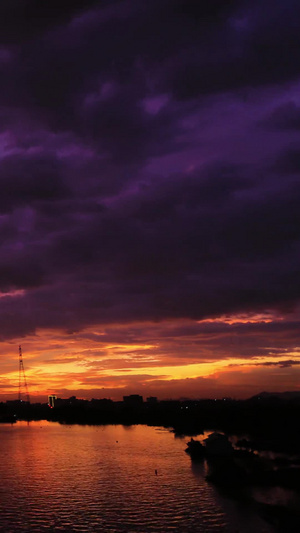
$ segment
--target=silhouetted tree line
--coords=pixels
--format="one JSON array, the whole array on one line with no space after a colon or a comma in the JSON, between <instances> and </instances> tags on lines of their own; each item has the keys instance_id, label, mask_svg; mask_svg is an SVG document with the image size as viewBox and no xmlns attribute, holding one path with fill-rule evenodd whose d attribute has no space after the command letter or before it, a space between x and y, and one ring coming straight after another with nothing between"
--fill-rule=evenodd
<instances>
[{"instance_id":1,"label":"silhouetted tree line","mask_svg":"<svg viewBox=\"0 0 300 533\"><path fill-rule=\"evenodd\" d=\"M125 402L114 402L108 399L87 401L74 398L51 409L47 404L28 404L24 402L12 402L0 403L0 422L13 422L18 419L23 420L45 420L71 424L90 424L94 425L117 424L129 425L142 424L171 428L175 434L185 436L194 436L206 430L222 431L229 434L244 435L248 436L246 440L253 449L293 450L300 451L299 421L300 407L300 398L282 399L276 397L258 398L240 401L232 400L162 401L152 404L145 402L138 405L130 405Z\"/></svg>"}]
</instances>

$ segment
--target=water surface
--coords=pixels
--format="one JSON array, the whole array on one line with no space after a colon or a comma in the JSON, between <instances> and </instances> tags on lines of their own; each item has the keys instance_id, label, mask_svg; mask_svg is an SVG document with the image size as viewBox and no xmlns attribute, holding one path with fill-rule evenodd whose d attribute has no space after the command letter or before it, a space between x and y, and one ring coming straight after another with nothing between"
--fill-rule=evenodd
<instances>
[{"instance_id":1,"label":"water surface","mask_svg":"<svg viewBox=\"0 0 300 533\"><path fill-rule=\"evenodd\" d=\"M275 531L246 506L220 496L216 488L205 481L205 464L194 464L184 452L186 439L177 439L170 431L144 426L70 426L41 421L0 426L1 481L0 490L0 530L7 532L67 531L82 532L214 532L253 532L268 533Z\"/></svg>"}]
</instances>

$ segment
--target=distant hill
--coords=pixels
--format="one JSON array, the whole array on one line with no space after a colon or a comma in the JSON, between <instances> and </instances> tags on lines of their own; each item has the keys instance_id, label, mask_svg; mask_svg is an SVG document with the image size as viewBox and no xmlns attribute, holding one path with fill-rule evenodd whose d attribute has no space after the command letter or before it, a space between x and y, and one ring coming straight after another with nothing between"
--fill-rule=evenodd
<instances>
[{"instance_id":1,"label":"distant hill","mask_svg":"<svg viewBox=\"0 0 300 533\"><path fill-rule=\"evenodd\" d=\"M300 391L295 391L275 392L268 392L264 391L250 398L250 400L276 398L284 400L300 399Z\"/></svg>"}]
</instances>

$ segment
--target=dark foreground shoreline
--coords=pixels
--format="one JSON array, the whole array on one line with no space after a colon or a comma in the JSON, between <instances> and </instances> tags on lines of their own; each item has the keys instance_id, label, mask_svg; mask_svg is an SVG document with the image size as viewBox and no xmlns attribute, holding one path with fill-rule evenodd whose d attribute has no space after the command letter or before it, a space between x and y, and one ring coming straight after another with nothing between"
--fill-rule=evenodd
<instances>
[{"instance_id":1,"label":"dark foreground shoreline","mask_svg":"<svg viewBox=\"0 0 300 533\"><path fill-rule=\"evenodd\" d=\"M244 438L244 447L259 451L263 450L293 454L300 453L300 398L285 400L271 397L266 399L255 399L240 401L230 400L162 401L153 405L146 403L136 406L129 406L122 402L114 402L110 400L93 400L89 401L73 399L68 400L62 405L52 408L45 404L28 404L24 402L12 402L0 403L0 422L13 422L17 420L46 420L69 424L103 425L112 424L133 425L140 424L170 428L179 436L196 436L206 430L219 431Z\"/></svg>"}]
</instances>

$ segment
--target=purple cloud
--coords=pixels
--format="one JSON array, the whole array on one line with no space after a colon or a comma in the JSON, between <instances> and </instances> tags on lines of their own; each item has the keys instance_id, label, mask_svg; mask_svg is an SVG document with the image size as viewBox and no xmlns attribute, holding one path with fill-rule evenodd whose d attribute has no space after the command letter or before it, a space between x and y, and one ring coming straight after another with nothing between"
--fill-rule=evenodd
<instances>
[{"instance_id":1,"label":"purple cloud","mask_svg":"<svg viewBox=\"0 0 300 533\"><path fill-rule=\"evenodd\" d=\"M300 295L299 258L299 169L298 114L300 102L297 96L300 35L295 22L300 7L296 1L266 3L243 1L201 3L179 0L154 1L147 4L132 0L118 2L78 1L62 7L55 1L51 8L32 0L24 4L15 0L0 6L2 37L0 45L0 68L3 81L0 91L1 134L0 139L0 289L4 292L24 289L24 294L0 299L0 314L3 336L25 335L39 328L61 327L73 332L90 325L173 319L197 320L237 313L296 310Z\"/></svg>"}]
</instances>

